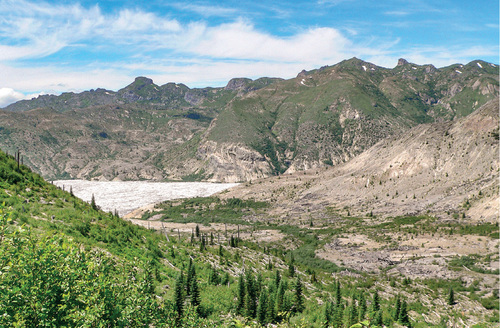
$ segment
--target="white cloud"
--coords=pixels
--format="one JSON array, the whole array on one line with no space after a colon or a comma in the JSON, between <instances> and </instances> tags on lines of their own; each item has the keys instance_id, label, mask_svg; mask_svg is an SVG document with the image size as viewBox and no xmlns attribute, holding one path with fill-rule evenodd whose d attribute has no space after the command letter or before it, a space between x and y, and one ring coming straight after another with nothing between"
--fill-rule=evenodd
<instances>
[{"instance_id":1,"label":"white cloud","mask_svg":"<svg viewBox=\"0 0 500 328\"><path fill-rule=\"evenodd\" d=\"M0 88L0 108L6 107L8 105L15 102L26 98L27 97L23 94L14 90L11 88Z\"/></svg>"},{"instance_id":2,"label":"white cloud","mask_svg":"<svg viewBox=\"0 0 500 328\"><path fill-rule=\"evenodd\" d=\"M238 13L236 9L217 6L211 6L201 5L184 2L182 3L176 3L172 5L172 6L181 10L190 11L194 12L202 16L207 17L213 16L226 17L232 16Z\"/></svg>"},{"instance_id":3,"label":"white cloud","mask_svg":"<svg viewBox=\"0 0 500 328\"><path fill-rule=\"evenodd\" d=\"M314 28L287 38L273 36L256 30L251 24L240 20L234 23L221 25L214 27L198 27L196 33L191 34L196 36L186 48L187 51L191 51L198 55L216 58L297 62L321 62L344 57L351 45L350 41L337 30L332 28Z\"/></svg>"}]
</instances>

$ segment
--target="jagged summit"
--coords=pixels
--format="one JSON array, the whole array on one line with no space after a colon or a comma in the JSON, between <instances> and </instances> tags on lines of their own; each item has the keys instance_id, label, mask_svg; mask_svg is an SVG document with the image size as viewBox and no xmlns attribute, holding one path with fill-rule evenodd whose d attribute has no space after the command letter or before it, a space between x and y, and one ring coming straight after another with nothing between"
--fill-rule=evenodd
<instances>
[{"instance_id":1,"label":"jagged summit","mask_svg":"<svg viewBox=\"0 0 500 328\"><path fill-rule=\"evenodd\" d=\"M406 59L402 58L398 59L397 67L398 66L403 66L409 64L409 63Z\"/></svg>"}]
</instances>

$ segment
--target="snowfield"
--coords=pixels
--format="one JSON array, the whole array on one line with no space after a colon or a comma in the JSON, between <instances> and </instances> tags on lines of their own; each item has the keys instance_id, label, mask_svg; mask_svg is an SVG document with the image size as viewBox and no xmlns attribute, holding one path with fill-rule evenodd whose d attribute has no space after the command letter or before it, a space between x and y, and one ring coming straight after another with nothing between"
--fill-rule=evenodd
<instances>
[{"instance_id":1,"label":"snowfield","mask_svg":"<svg viewBox=\"0 0 500 328\"><path fill-rule=\"evenodd\" d=\"M93 194L95 199L96 204L101 207L104 211L113 211L117 210L120 216L124 215L138 208L167 200L182 198L201 197L205 197L238 185L237 183L215 183L193 182L174 182L170 183L139 181L117 181L109 182L78 180L58 180L53 183L69 192L72 187L73 194L85 201L90 202Z\"/></svg>"}]
</instances>

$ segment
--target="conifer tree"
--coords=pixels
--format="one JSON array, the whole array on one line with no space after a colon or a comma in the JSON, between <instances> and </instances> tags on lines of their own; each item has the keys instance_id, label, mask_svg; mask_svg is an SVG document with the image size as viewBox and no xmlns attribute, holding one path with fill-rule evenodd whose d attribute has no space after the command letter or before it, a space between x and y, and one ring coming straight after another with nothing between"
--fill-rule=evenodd
<instances>
[{"instance_id":1,"label":"conifer tree","mask_svg":"<svg viewBox=\"0 0 500 328\"><path fill-rule=\"evenodd\" d=\"M189 296L191 295L191 290L193 277L195 276L195 269L191 257L188 265L186 281L186 295Z\"/></svg>"},{"instance_id":2,"label":"conifer tree","mask_svg":"<svg viewBox=\"0 0 500 328\"><path fill-rule=\"evenodd\" d=\"M448 296L448 300L447 301L448 305L453 305L455 304L455 300L453 288L450 288Z\"/></svg>"},{"instance_id":3,"label":"conifer tree","mask_svg":"<svg viewBox=\"0 0 500 328\"><path fill-rule=\"evenodd\" d=\"M377 291L374 292L371 308L371 312L375 313L380 310L380 299L379 295Z\"/></svg>"},{"instance_id":4,"label":"conifer tree","mask_svg":"<svg viewBox=\"0 0 500 328\"><path fill-rule=\"evenodd\" d=\"M375 326L379 326L381 327L383 325L382 312L383 311L379 310L374 313L374 316L371 322L371 324Z\"/></svg>"},{"instance_id":5,"label":"conifer tree","mask_svg":"<svg viewBox=\"0 0 500 328\"><path fill-rule=\"evenodd\" d=\"M195 234L198 239L200 236L200 230L199 225L196 225L195 230Z\"/></svg>"},{"instance_id":6,"label":"conifer tree","mask_svg":"<svg viewBox=\"0 0 500 328\"><path fill-rule=\"evenodd\" d=\"M276 319L276 312L275 303L276 293L270 293L268 297L267 305L266 318L266 322L269 323L274 323Z\"/></svg>"},{"instance_id":7,"label":"conifer tree","mask_svg":"<svg viewBox=\"0 0 500 328\"><path fill-rule=\"evenodd\" d=\"M323 313L324 318L323 323L323 328L325 328L329 327L331 322L332 322L332 311L333 311L331 302L326 302L324 310L324 315Z\"/></svg>"},{"instance_id":8,"label":"conifer tree","mask_svg":"<svg viewBox=\"0 0 500 328\"><path fill-rule=\"evenodd\" d=\"M91 207L93 210L98 211L99 209L99 208L96 203L94 194L92 194L91 201Z\"/></svg>"},{"instance_id":9,"label":"conifer tree","mask_svg":"<svg viewBox=\"0 0 500 328\"><path fill-rule=\"evenodd\" d=\"M277 290L278 290L281 280L280 270L279 272L278 268L275 273L274 281L276 289Z\"/></svg>"},{"instance_id":10,"label":"conifer tree","mask_svg":"<svg viewBox=\"0 0 500 328\"><path fill-rule=\"evenodd\" d=\"M179 317L182 316L184 305L184 299L183 290L184 288L183 283L184 285L184 279L182 271L181 272L176 280L175 289L174 304L174 308L177 313Z\"/></svg>"},{"instance_id":11,"label":"conifer tree","mask_svg":"<svg viewBox=\"0 0 500 328\"><path fill-rule=\"evenodd\" d=\"M260 297L260 293L263 287L263 278L261 272L259 272L257 276L256 282L255 285L256 294L256 298L258 298Z\"/></svg>"},{"instance_id":12,"label":"conifer tree","mask_svg":"<svg viewBox=\"0 0 500 328\"><path fill-rule=\"evenodd\" d=\"M264 287L260 294L258 306L257 311L257 318L258 322L262 325L264 325L268 322L266 322L266 318L268 307L267 291Z\"/></svg>"},{"instance_id":13,"label":"conifer tree","mask_svg":"<svg viewBox=\"0 0 500 328\"><path fill-rule=\"evenodd\" d=\"M248 271L246 277L246 297L245 301L246 309L246 316L251 318L255 318L256 316L257 304L255 285L256 284L254 279L253 276L250 271Z\"/></svg>"},{"instance_id":14,"label":"conifer tree","mask_svg":"<svg viewBox=\"0 0 500 328\"><path fill-rule=\"evenodd\" d=\"M209 274L209 284L214 285L219 285L220 281L220 278L217 269L214 267L216 266L211 266L211 270Z\"/></svg>"},{"instance_id":15,"label":"conifer tree","mask_svg":"<svg viewBox=\"0 0 500 328\"><path fill-rule=\"evenodd\" d=\"M356 306L353 301L352 304L351 304L347 307L346 324L347 327L351 327L353 325L357 322L358 315L356 307Z\"/></svg>"},{"instance_id":16,"label":"conifer tree","mask_svg":"<svg viewBox=\"0 0 500 328\"><path fill-rule=\"evenodd\" d=\"M289 266L288 271L289 277L294 277L295 275L295 271L294 260L293 253L291 253L290 256Z\"/></svg>"},{"instance_id":17,"label":"conifer tree","mask_svg":"<svg viewBox=\"0 0 500 328\"><path fill-rule=\"evenodd\" d=\"M238 284L238 293L236 310L237 314L242 315L243 315L243 311L245 307L245 303L246 289L244 278L242 274L240 274Z\"/></svg>"},{"instance_id":18,"label":"conifer tree","mask_svg":"<svg viewBox=\"0 0 500 328\"><path fill-rule=\"evenodd\" d=\"M304 309L304 303L303 286L299 276L297 276L295 284L295 296L294 305L295 311L301 313Z\"/></svg>"},{"instance_id":19,"label":"conifer tree","mask_svg":"<svg viewBox=\"0 0 500 328\"><path fill-rule=\"evenodd\" d=\"M341 290L340 281L337 280L335 288L336 288L335 298L336 304L336 306L340 306L340 305L342 301L342 297Z\"/></svg>"},{"instance_id":20,"label":"conifer tree","mask_svg":"<svg viewBox=\"0 0 500 328\"><path fill-rule=\"evenodd\" d=\"M393 320L395 321L399 321L400 314L401 310L401 305L400 296L398 295L397 294L396 299L394 304L393 313Z\"/></svg>"},{"instance_id":21,"label":"conifer tree","mask_svg":"<svg viewBox=\"0 0 500 328\"><path fill-rule=\"evenodd\" d=\"M406 327L411 327L407 307L407 303L404 299L401 303L400 313L399 314L398 321L403 325L408 326Z\"/></svg>"},{"instance_id":22,"label":"conifer tree","mask_svg":"<svg viewBox=\"0 0 500 328\"><path fill-rule=\"evenodd\" d=\"M190 300L193 307L195 307L199 306L201 301L200 296L200 292L198 287L197 278L196 280L196 275L195 273L192 279L191 290L191 298Z\"/></svg>"},{"instance_id":23,"label":"conifer tree","mask_svg":"<svg viewBox=\"0 0 500 328\"><path fill-rule=\"evenodd\" d=\"M286 290L285 285L283 280L281 280L279 284L279 285L276 296L276 309L277 313L284 311L284 304L285 288Z\"/></svg>"},{"instance_id":24,"label":"conifer tree","mask_svg":"<svg viewBox=\"0 0 500 328\"><path fill-rule=\"evenodd\" d=\"M366 299L363 292L361 291L359 296L358 305L358 321L360 322L364 320L366 314L367 308Z\"/></svg>"}]
</instances>

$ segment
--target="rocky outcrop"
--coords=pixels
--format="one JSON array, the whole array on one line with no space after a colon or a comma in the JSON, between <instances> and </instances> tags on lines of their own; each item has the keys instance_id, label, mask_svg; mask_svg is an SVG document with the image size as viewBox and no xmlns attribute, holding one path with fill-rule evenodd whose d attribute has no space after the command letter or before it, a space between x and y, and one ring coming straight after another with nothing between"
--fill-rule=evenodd
<instances>
[{"instance_id":1,"label":"rocky outcrop","mask_svg":"<svg viewBox=\"0 0 500 328\"><path fill-rule=\"evenodd\" d=\"M270 167L265 158L257 152L241 144L232 144L228 143L218 144L213 141L208 141L199 147L196 156L207 164L204 165L206 175L211 176L210 181L233 182L247 181L270 176L272 172Z\"/></svg>"}]
</instances>

